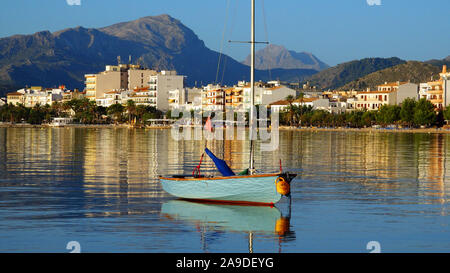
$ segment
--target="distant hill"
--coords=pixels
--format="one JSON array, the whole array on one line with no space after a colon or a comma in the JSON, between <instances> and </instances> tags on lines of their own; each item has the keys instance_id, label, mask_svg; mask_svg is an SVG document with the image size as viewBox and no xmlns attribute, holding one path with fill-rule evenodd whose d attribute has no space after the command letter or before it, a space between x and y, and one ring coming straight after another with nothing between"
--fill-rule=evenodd
<instances>
[{"instance_id":1,"label":"distant hill","mask_svg":"<svg viewBox=\"0 0 450 273\"><path fill-rule=\"evenodd\" d=\"M64 84L70 88L84 89L84 74L97 73L104 70L106 64L117 64L117 55L126 63L130 54L134 61L140 59L142 64L147 67L162 70L175 69L180 74L187 76L186 81L187 85L191 86L195 83L214 83L218 74L218 81L227 84L233 84L240 80L249 80L250 74L249 67L223 54L221 61L223 65L217 74L217 65L220 53L208 49L192 30L186 27L179 21L167 15L142 17L135 21L119 23L111 26L98 29L89 29L81 27L71 28L52 33L44 31L29 35L17 35L0 39L0 95L26 85L38 85L48 87ZM282 70L274 71L273 76L285 80L285 75L295 74L296 78L302 79L315 73L313 69L298 69L287 71ZM266 80L271 79L266 71L256 71L256 80Z\"/></svg>"},{"instance_id":2,"label":"distant hill","mask_svg":"<svg viewBox=\"0 0 450 273\"><path fill-rule=\"evenodd\" d=\"M338 65L324 70L306 79L312 86L317 86L325 90L338 88L352 81L356 80L369 74L386 68L392 67L406 62L398 58L394 57L392 58L367 58L344 63Z\"/></svg>"},{"instance_id":3,"label":"distant hill","mask_svg":"<svg viewBox=\"0 0 450 273\"><path fill-rule=\"evenodd\" d=\"M446 66L450 68L450 56L447 56L447 57L441 60L438 60L436 59L431 60L424 62L435 66L441 67L441 69L443 65L448 65Z\"/></svg>"},{"instance_id":4,"label":"distant hill","mask_svg":"<svg viewBox=\"0 0 450 273\"><path fill-rule=\"evenodd\" d=\"M263 49L259 50L255 53L255 68L260 70L277 69L313 69L319 71L330 67L315 56L311 53L303 52L299 53L294 51L287 50L284 46L270 44ZM251 62L250 54L242 63L246 65L250 66Z\"/></svg>"},{"instance_id":5,"label":"distant hill","mask_svg":"<svg viewBox=\"0 0 450 273\"><path fill-rule=\"evenodd\" d=\"M339 88L339 89L344 90L365 90L369 88L373 90L378 85L385 83L385 82L408 81L415 83L418 83L430 81L433 75L435 80L439 77L438 73L442 70L438 66L434 66L430 64L425 63L416 61L409 61L409 62L392 67L372 73L361 78L357 80L351 82Z\"/></svg>"}]
</instances>

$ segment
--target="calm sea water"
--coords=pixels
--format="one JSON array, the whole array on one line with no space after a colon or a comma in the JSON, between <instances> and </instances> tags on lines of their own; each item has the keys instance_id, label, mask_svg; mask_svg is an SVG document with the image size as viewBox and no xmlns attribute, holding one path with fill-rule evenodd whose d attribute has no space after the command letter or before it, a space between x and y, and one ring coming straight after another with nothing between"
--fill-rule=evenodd
<instances>
[{"instance_id":1,"label":"calm sea water","mask_svg":"<svg viewBox=\"0 0 450 273\"><path fill-rule=\"evenodd\" d=\"M450 252L450 219L448 205L450 194L450 135L429 134L344 132L303 132L281 131L279 150L272 152L256 151L256 166L259 170L272 172L279 169L280 158L284 169L299 173L292 185L292 202L290 214L287 200L283 200L276 208L228 206L194 203L176 200L163 192L157 179L158 175L190 173L198 163L205 142L197 141L173 141L169 130L88 129L72 128L0 128L0 252L70 252L65 247L70 240L80 242L81 252L367 252L367 242L378 241L382 252ZM240 141L216 142L207 144L217 155L226 159L236 171L245 169L248 159L248 143ZM206 174L215 174L211 160L205 160L202 169Z\"/></svg>"}]
</instances>

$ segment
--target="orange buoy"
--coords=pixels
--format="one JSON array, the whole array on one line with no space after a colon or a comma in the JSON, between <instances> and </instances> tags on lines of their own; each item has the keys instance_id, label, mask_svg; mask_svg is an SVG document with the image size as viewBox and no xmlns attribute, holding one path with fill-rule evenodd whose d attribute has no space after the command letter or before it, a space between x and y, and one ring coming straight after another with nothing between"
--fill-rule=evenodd
<instances>
[{"instance_id":1,"label":"orange buoy","mask_svg":"<svg viewBox=\"0 0 450 273\"><path fill-rule=\"evenodd\" d=\"M280 235L278 236L282 236L284 235L289 231L290 225L290 219L283 217L280 218L276 220L275 229L276 234Z\"/></svg>"},{"instance_id":2,"label":"orange buoy","mask_svg":"<svg viewBox=\"0 0 450 273\"><path fill-rule=\"evenodd\" d=\"M277 192L283 195L288 195L290 192L290 186L283 177L278 177L275 182L276 184L276 186Z\"/></svg>"}]
</instances>

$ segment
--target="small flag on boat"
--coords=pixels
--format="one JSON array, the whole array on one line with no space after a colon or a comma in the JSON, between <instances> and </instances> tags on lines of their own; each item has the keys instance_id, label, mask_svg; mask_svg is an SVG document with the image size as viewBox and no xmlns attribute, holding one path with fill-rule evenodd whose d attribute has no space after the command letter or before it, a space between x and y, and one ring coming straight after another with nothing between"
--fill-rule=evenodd
<instances>
[{"instance_id":1,"label":"small flag on boat","mask_svg":"<svg viewBox=\"0 0 450 273\"><path fill-rule=\"evenodd\" d=\"M209 116L205 124L205 129L210 132L212 132L212 126L210 117Z\"/></svg>"}]
</instances>

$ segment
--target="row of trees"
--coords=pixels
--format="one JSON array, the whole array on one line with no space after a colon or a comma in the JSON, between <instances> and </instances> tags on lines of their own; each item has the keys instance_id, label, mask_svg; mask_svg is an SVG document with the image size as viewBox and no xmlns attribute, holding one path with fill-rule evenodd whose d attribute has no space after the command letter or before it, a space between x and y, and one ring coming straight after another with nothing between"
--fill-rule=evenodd
<instances>
[{"instance_id":1,"label":"row of trees","mask_svg":"<svg viewBox=\"0 0 450 273\"><path fill-rule=\"evenodd\" d=\"M54 117L67 117L72 116L78 122L85 124L106 124L113 123L145 124L148 119L162 118L163 113L154 107L141 105L136 105L134 101L129 100L125 106L120 104L114 104L109 107L97 106L95 102L85 98L81 99L73 99L64 103L56 102L51 105L37 105L31 108L26 107L22 105L18 105L6 104L0 108L0 121L16 123L25 122L32 124L50 123Z\"/></svg>"},{"instance_id":2,"label":"row of trees","mask_svg":"<svg viewBox=\"0 0 450 273\"><path fill-rule=\"evenodd\" d=\"M321 110L314 110L309 106L299 106L291 103L284 112L280 112L280 124L294 126L341 127L361 128L376 125L386 126L394 124L408 127L433 126L441 127L445 120L450 120L450 108L436 112L433 104L424 98L418 101L411 99L405 99L401 106L393 105L383 105L378 111L354 111L336 114ZM51 105L37 106L30 108L20 105L6 104L0 108L0 121L16 123L25 122L32 124L50 123L54 117L64 117L73 116L75 121L85 124L108 124L112 123L119 124L123 123L143 125L150 119L162 118L164 113L151 106L137 105L130 99L126 105L116 104L107 107L97 106L92 100L85 99L74 99L65 103L56 102ZM290 97L288 101L294 101Z\"/></svg>"},{"instance_id":3,"label":"row of trees","mask_svg":"<svg viewBox=\"0 0 450 273\"><path fill-rule=\"evenodd\" d=\"M367 127L375 125L385 126L390 125L401 125L406 127L435 126L442 127L445 120L450 120L450 107L444 111L442 110L436 112L433 104L425 99L416 100L408 98L404 100L401 106L393 105L383 105L378 111L356 111L334 114L321 110L314 110L309 106L298 106L291 103L285 111L280 114L280 124L292 126L307 126L330 127L347 127L358 128Z\"/></svg>"}]
</instances>

